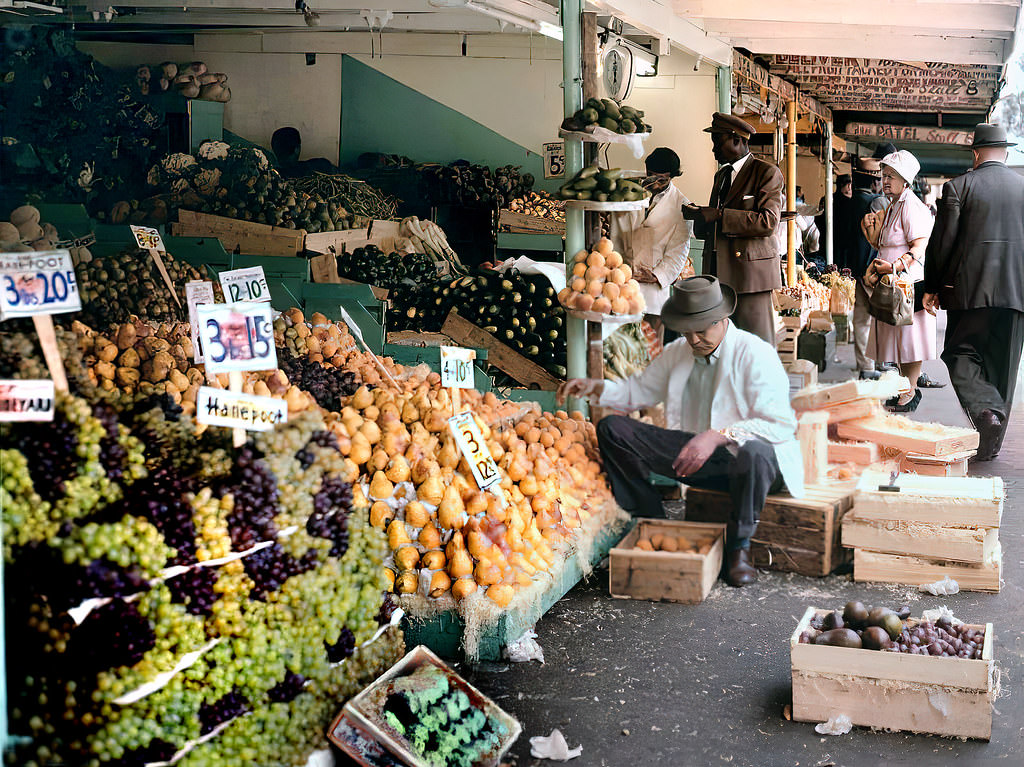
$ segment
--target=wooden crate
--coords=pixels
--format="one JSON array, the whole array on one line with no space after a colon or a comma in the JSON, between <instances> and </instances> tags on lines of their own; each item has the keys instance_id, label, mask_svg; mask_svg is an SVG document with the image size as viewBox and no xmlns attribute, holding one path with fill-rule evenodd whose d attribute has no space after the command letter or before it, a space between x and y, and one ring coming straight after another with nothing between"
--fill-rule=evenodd
<instances>
[{"instance_id":1,"label":"wooden crate","mask_svg":"<svg viewBox=\"0 0 1024 767\"><path fill-rule=\"evenodd\" d=\"M901 463L901 471L925 476L948 477L966 477L968 472L970 458L976 455L977 450L972 450L945 456L930 456L911 453L905 454Z\"/></svg>"},{"instance_id":2,"label":"wooden crate","mask_svg":"<svg viewBox=\"0 0 1024 767\"><path fill-rule=\"evenodd\" d=\"M979 565L990 559L998 545L998 528L950 527L892 520L880 521L863 519L857 516L856 508L844 518L842 525L842 544L847 547L894 554L931 557L937 560L972 563Z\"/></svg>"},{"instance_id":3,"label":"wooden crate","mask_svg":"<svg viewBox=\"0 0 1024 767\"><path fill-rule=\"evenodd\" d=\"M933 456L943 456L977 449L979 442L979 433L972 429L914 422L904 417L884 415L844 422L839 424L836 435L841 438L858 441L867 441L904 451Z\"/></svg>"},{"instance_id":4,"label":"wooden crate","mask_svg":"<svg viewBox=\"0 0 1024 767\"><path fill-rule=\"evenodd\" d=\"M769 496L761 513L757 531L751 541L751 553L755 566L813 576L825 576L850 559L850 553L841 546L841 520L853 504L854 482L813 484L807 487L805 497L799 499L783 494ZM688 521L722 522L728 518L731 500L727 493L690 487L686 494L686 517Z\"/></svg>"},{"instance_id":5,"label":"wooden crate","mask_svg":"<svg viewBox=\"0 0 1024 767\"><path fill-rule=\"evenodd\" d=\"M828 612L811 607L807 609L790 640L793 693L793 719L804 722L823 722L845 713L855 725L904 731L988 740L991 735L994 669L992 624L971 626L986 631L981 660L914 655L800 643L799 638L815 615Z\"/></svg>"},{"instance_id":6,"label":"wooden crate","mask_svg":"<svg viewBox=\"0 0 1024 767\"><path fill-rule=\"evenodd\" d=\"M179 221L171 225L172 234L182 236L217 237L228 252L233 252L237 249L241 254L269 256L291 256L302 255L304 248L305 230L296 230L245 221L179 209L178 214Z\"/></svg>"},{"instance_id":7,"label":"wooden crate","mask_svg":"<svg viewBox=\"0 0 1024 767\"><path fill-rule=\"evenodd\" d=\"M797 360L797 341L799 334L799 327L784 326L776 335L776 349L781 361L785 365L793 365ZM782 317L781 320L794 320L799 321L799 318Z\"/></svg>"},{"instance_id":8,"label":"wooden crate","mask_svg":"<svg viewBox=\"0 0 1024 767\"><path fill-rule=\"evenodd\" d=\"M905 377L887 376L875 381L856 379L835 384L818 386L800 392L791 398L792 407L798 411L821 409L859 402L885 400L909 390L909 382Z\"/></svg>"},{"instance_id":9,"label":"wooden crate","mask_svg":"<svg viewBox=\"0 0 1024 767\"><path fill-rule=\"evenodd\" d=\"M498 226L500 231L506 231L514 233L533 233L540 234L565 235L566 226L564 221L557 221L552 219L526 215L502 209L499 214Z\"/></svg>"},{"instance_id":10,"label":"wooden crate","mask_svg":"<svg viewBox=\"0 0 1024 767\"><path fill-rule=\"evenodd\" d=\"M948 577L956 581L962 591L978 591L999 593L1001 586L1001 545L997 542L991 554L984 564L978 565L912 556L883 553L859 549L854 550L854 581L890 583L916 586L936 582Z\"/></svg>"},{"instance_id":11,"label":"wooden crate","mask_svg":"<svg viewBox=\"0 0 1024 767\"><path fill-rule=\"evenodd\" d=\"M701 602L710 592L721 570L724 553L725 524L706 524L687 521L652 519L640 519L630 532L609 554L609 590L612 597L677 602L692 604ZM679 552L647 551L633 547L641 537L649 538L658 533L674 536L684 536L692 541L713 534L716 540L709 554Z\"/></svg>"},{"instance_id":12,"label":"wooden crate","mask_svg":"<svg viewBox=\"0 0 1024 767\"><path fill-rule=\"evenodd\" d=\"M829 463L853 463L861 465L869 465L880 460L880 454L877 444L866 442L837 442L829 441L827 454Z\"/></svg>"},{"instance_id":13,"label":"wooden crate","mask_svg":"<svg viewBox=\"0 0 1024 767\"><path fill-rule=\"evenodd\" d=\"M862 519L880 521L894 520L948 526L998 528L1000 524L1004 494L1003 480L999 477L981 478L943 478L900 474L896 481L898 492L882 489L888 486L890 473L869 469L863 473L857 485L854 501L857 516Z\"/></svg>"}]
</instances>

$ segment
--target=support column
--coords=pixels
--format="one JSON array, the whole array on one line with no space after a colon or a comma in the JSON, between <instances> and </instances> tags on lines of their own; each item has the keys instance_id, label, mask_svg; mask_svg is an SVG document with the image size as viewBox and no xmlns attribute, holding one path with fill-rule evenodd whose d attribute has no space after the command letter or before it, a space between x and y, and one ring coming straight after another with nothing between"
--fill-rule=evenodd
<instances>
[{"instance_id":1,"label":"support column","mask_svg":"<svg viewBox=\"0 0 1024 767\"><path fill-rule=\"evenodd\" d=\"M731 113L732 73L731 67L725 66L719 66L717 70L717 81L718 111L727 114Z\"/></svg>"},{"instance_id":2,"label":"support column","mask_svg":"<svg viewBox=\"0 0 1024 767\"><path fill-rule=\"evenodd\" d=\"M582 53L581 20L583 5L582 0L560 0L560 16L563 33L562 51L564 115L569 118L582 108ZM567 321L567 369L569 378L585 378L587 370L587 346L586 325L584 321L569 317ZM565 256L567 276L570 280L574 255L585 247L585 216L583 210L566 208L566 221ZM583 146L580 140L566 138L565 143L565 180L570 179L583 168ZM572 407L577 407L582 403L576 402Z\"/></svg>"},{"instance_id":3,"label":"support column","mask_svg":"<svg viewBox=\"0 0 1024 767\"><path fill-rule=\"evenodd\" d=\"M795 211L796 205L796 156L797 148L796 135L797 105L794 100L786 104L787 122L787 143L786 204L784 209L788 211ZM791 218L787 223L788 238L787 253L787 285L796 285L796 233L797 229L795 220Z\"/></svg>"},{"instance_id":4,"label":"support column","mask_svg":"<svg viewBox=\"0 0 1024 767\"><path fill-rule=\"evenodd\" d=\"M826 238L824 243L826 255L826 263L830 265L834 263L834 222L833 218L834 180L833 154L832 150L833 132L833 124L830 120L826 128L826 149L824 161L825 169L825 206Z\"/></svg>"}]
</instances>

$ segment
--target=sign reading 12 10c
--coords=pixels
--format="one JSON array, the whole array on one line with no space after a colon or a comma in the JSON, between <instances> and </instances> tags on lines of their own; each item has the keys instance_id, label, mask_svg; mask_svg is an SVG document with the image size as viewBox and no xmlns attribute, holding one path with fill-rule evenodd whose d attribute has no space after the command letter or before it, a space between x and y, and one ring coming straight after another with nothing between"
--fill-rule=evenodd
<instances>
[{"instance_id":1,"label":"sign reading 12 10c","mask_svg":"<svg viewBox=\"0 0 1024 767\"><path fill-rule=\"evenodd\" d=\"M270 303L261 302L238 302L229 304L202 304L195 306L205 361L206 371L213 374L235 371L248 371L276 369L277 362Z\"/></svg>"},{"instance_id":2,"label":"sign reading 12 10c","mask_svg":"<svg viewBox=\"0 0 1024 767\"><path fill-rule=\"evenodd\" d=\"M11 253L0 253L0 318L8 318L67 313L81 310L81 302L74 269L69 252L64 250Z\"/></svg>"}]
</instances>

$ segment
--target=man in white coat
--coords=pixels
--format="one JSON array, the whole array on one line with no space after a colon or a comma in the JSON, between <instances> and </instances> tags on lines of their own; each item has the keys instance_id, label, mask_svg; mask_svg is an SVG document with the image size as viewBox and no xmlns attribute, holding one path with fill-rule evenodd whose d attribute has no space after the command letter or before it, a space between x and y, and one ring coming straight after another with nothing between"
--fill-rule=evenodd
<instances>
[{"instance_id":1,"label":"man in white coat","mask_svg":"<svg viewBox=\"0 0 1024 767\"><path fill-rule=\"evenodd\" d=\"M591 397L602 406L628 410L664 402L667 430L623 416L607 416L597 424L599 448L616 500L626 510L637 516L665 516L661 496L648 480L650 474L673 476L690 486L729 491L732 508L722 511L727 523L726 580L735 587L755 581L758 574L749 561L749 546L767 495L785 486L793 497L803 496L803 465L796 433L796 419L789 400L789 381L775 349L756 335L739 329L729 319L736 306L736 292L710 275L701 275L680 281L661 312L664 324L684 337L669 344L645 371L619 382L572 378L561 386L557 396Z\"/></svg>"},{"instance_id":2,"label":"man in white coat","mask_svg":"<svg viewBox=\"0 0 1024 767\"><path fill-rule=\"evenodd\" d=\"M652 197L649 208L615 214L611 218L611 238L615 247L632 269L632 276L640 285L640 291L645 300L645 319L661 338L664 334L660 316L661 308L669 296L672 283L682 275L689 261L689 248L693 227L682 215L682 205L691 203L671 180L681 175L680 157L670 148L658 147L645 160L647 175L642 185L651 192Z\"/></svg>"}]
</instances>

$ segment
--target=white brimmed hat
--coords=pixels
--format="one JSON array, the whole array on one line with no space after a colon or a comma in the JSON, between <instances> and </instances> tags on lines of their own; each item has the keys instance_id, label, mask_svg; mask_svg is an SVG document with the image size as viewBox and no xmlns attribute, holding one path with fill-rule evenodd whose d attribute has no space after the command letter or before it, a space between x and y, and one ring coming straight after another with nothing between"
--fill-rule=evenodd
<instances>
[{"instance_id":1,"label":"white brimmed hat","mask_svg":"<svg viewBox=\"0 0 1024 767\"><path fill-rule=\"evenodd\" d=\"M902 178L906 181L908 185L913 183L916 176L920 170L920 163L911 152L904 150L899 150L885 156L880 162L881 165L890 167Z\"/></svg>"}]
</instances>

